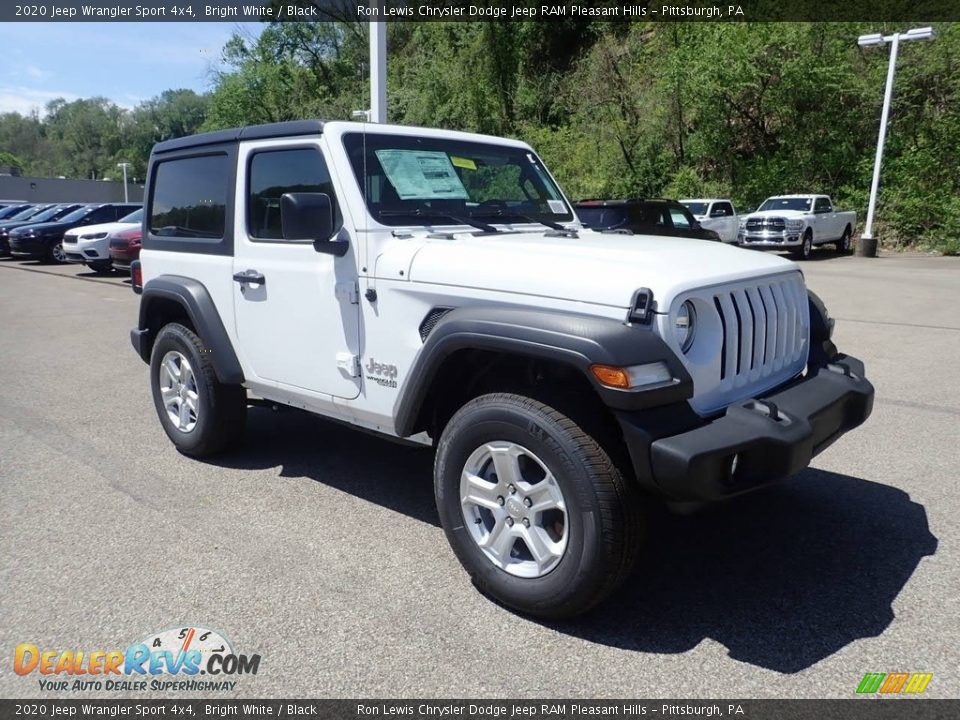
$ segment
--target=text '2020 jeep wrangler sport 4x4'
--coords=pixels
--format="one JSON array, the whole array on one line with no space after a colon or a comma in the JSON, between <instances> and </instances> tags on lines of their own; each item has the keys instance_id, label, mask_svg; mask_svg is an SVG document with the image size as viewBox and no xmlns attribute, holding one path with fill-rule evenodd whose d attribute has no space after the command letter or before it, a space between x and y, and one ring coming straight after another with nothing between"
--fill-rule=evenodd
<instances>
[{"instance_id":1,"label":"text '2020 jeep wrangler sport 4x4'","mask_svg":"<svg viewBox=\"0 0 960 720\"><path fill-rule=\"evenodd\" d=\"M160 143L151 154L140 266L133 269L135 289L143 294L132 344L149 367L153 398L163 428L180 452L200 457L223 449L243 429L248 393L399 438L436 445L435 494L442 526L459 560L482 591L521 611L551 618L575 614L594 606L627 576L638 548L643 493L686 504L721 499L796 473L840 435L863 422L871 412L873 391L860 361L838 353L831 340L832 321L793 263L714 242L596 232L582 228L564 195L533 150L523 142L458 132L343 122L299 121L210 133Z\"/></svg>"}]
</instances>

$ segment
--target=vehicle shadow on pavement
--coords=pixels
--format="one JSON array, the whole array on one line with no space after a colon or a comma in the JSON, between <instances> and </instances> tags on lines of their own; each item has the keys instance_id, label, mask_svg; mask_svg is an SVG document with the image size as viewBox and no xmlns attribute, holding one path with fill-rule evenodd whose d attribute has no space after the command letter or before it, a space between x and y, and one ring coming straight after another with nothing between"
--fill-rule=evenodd
<instances>
[{"instance_id":1,"label":"vehicle shadow on pavement","mask_svg":"<svg viewBox=\"0 0 960 720\"><path fill-rule=\"evenodd\" d=\"M281 477L305 477L440 528L434 499L432 479L433 453L430 448L405 445L293 409L285 408L275 411L260 407L249 407L246 434L238 447L206 461L224 467L239 469L262 469L281 466Z\"/></svg>"},{"instance_id":2,"label":"vehicle shadow on pavement","mask_svg":"<svg viewBox=\"0 0 960 720\"><path fill-rule=\"evenodd\" d=\"M554 629L601 644L651 653L685 652L708 638L723 644L733 659L787 674L804 670L859 638L879 636L894 620L892 604L923 558L936 552L938 542L929 529L925 509L899 489L845 475L810 469L790 481L689 516L675 516L664 511L651 513L646 544L630 581L592 613L572 621L548 624Z\"/></svg>"}]
</instances>

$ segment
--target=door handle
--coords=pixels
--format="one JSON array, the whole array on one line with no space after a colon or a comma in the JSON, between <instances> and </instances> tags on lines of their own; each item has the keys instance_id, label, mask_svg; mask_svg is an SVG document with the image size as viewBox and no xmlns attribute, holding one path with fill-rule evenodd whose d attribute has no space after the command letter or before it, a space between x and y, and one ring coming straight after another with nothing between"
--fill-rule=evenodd
<instances>
[{"instance_id":1,"label":"door handle","mask_svg":"<svg viewBox=\"0 0 960 720\"><path fill-rule=\"evenodd\" d=\"M265 285L265 276L261 273L255 270L247 270L242 272L236 273L233 276L234 281L244 284L250 283L253 284Z\"/></svg>"}]
</instances>

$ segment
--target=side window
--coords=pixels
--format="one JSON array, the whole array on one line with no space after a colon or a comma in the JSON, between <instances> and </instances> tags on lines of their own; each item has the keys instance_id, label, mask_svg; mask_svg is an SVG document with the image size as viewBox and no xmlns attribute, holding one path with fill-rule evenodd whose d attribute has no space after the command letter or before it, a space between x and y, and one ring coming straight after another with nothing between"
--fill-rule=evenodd
<instances>
[{"instance_id":1,"label":"side window","mask_svg":"<svg viewBox=\"0 0 960 720\"><path fill-rule=\"evenodd\" d=\"M692 226L685 213L681 209L672 207L669 210L673 226L676 228L686 229L690 229Z\"/></svg>"},{"instance_id":2,"label":"side window","mask_svg":"<svg viewBox=\"0 0 960 720\"><path fill-rule=\"evenodd\" d=\"M90 214L87 219L89 224L94 224L110 222L116 220L116 212L114 207L109 206L99 208Z\"/></svg>"},{"instance_id":3,"label":"side window","mask_svg":"<svg viewBox=\"0 0 960 720\"><path fill-rule=\"evenodd\" d=\"M823 213L830 212L831 208L830 204L828 200L824 198L816 198L814 212Z\"/></svg>"},{"instance_id":4,"label":"side window","mask_svg":"<svg viewBox=\"0 0 960 720\"><path fill-rule=\"evenodd\" d=\"M711 216L718 217L731 217L733 214L732 206L726 202L715 203Z\"/></svg>"},{"instance_id":5,"label":"side window","mask_svg":"<svg viewBox=\"0 0 960 720\"><path fill-rule=\"evenodd\" d=\"M635 216L639 224L657 227L665 227L669 225L667 221L667 209L657 204L646 204L640 206L635 212Z\"/></svg>"},{"instance_id":6,"label":"side window","mask_svg":"<svg viewBox=\"0 0 960 720\"><path fill-rule=\"evenodd\" d=\"M333 206L335 228L340 229L342 219L327 166L320 151L315 148L298 148L294 149L258 151L252 155L249 165L247 200L247 228L251 238L267 240L283 240L280 210L280 201L283 194L295 192L325 193L330 196Z\"/></svg>"},{"instance_id":7,"label":"side window","mask_svg":"<svg viewBox=\"0 0 960 720\"><path fill-rule=\"evenodd\" d=\"M155 235L166 236L219 239L224 236L228 183L231 175L227 155L221 154L176 159L161 162L156 166L150 215L150 232Z\"/></svg>"}]
</instances>

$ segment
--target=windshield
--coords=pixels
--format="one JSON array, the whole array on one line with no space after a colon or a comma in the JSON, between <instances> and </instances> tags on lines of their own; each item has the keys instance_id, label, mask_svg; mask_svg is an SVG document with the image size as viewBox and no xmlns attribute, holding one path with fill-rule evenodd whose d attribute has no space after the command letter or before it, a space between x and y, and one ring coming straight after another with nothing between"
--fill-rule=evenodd
<instances>
[{"instance_id":1,"label":"windshield","mask_svg":"<svg viewBox=\"0 0 960 720\"><path fill-rule=\"evenodd\" d=\"M0 209L0 219L8 219L18 214L24 210L23 206L18 205L15 205Z\"/></svg>"},{"instance_id":2,"label":"windshield","mask_svg":"<svg viewBox=\"0 0 960 720\"><path fill-rule=\"evenodd\" d=\"M811 198L804 198L775 197L766 199L757 211L777 210L800 211L809 211L811 207Z\"/></svg>"},{"instance_id":3,"label":"windshield","mask_svg":"<svg viewBox=\"0 0 960 720\"><path fill-rule=\"evenodd\" d=\"M36 215L49 206L34 206L25 209L8 219L11 221L24 220Z\"/></svg>"},{"instance_id":4,"label":"windshield","mask_svg":"<svg viewBox=\"0 0 960 720\"><path fill-rule=\"evenodd\" d=\"M142 223L143 217L143 209L141 208L123 217L117 222L121 223L125 223L138 224Z\"/></svg>"},{"instance_id":5,"label":"windshield","mask_svg":"<svg viewBox=\"0 0 960 720\"><path fill-rule=\"evenodd\" d=\"M357 180L364 189L367 206L374 219L385 225L432 225L473 224L477 226L498 222L551 222L572 220L573 215L537 155L523 148L495 144L416 136L350 133L344 136L344 144ZM484 223L465 223L469 218L484 218Z\"/></svg>"},{"instance_id":6,"label":"windshield","mask_svg":"<svg viewBox=\"0 0 960 720\"><path fill-rule=\"evenodd\" d=\"M29 219L35 222L42 222L44 221L60 219L62 215L70 211L72 206L70 207L62 207L56 206L39 213Z\"/></svg>"},{"instance_id":7,"label":"windshield","mask_svg":"<svg viewBox=\"0 0 960 720\"><path fill-rule=\"evenodd\" d=\"M682 204L694 215L706 215L708 210L708 203L683 201Z\"/></svg>"},{"instance_id":8,"label":"windshield","mask_svg":"<svg viewBox=\"0 0 960 720\"><path fill-rule=\"evenodd\" d=\"M84 219L89 214L95 210L96 208L82 206L70 213L57 218L63 222L67 223L74 222Z\"/></svg>"}]
</instances>

